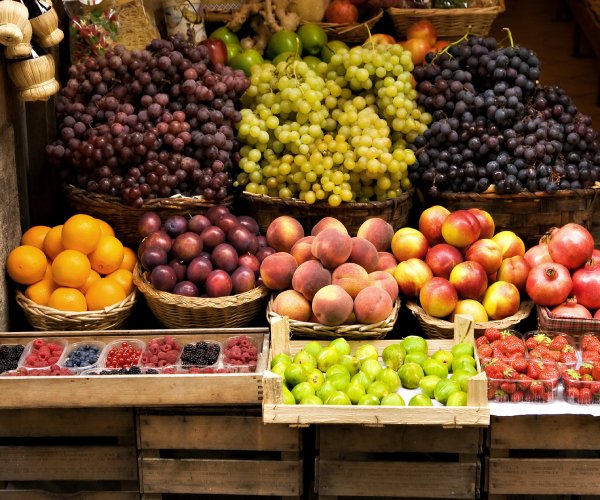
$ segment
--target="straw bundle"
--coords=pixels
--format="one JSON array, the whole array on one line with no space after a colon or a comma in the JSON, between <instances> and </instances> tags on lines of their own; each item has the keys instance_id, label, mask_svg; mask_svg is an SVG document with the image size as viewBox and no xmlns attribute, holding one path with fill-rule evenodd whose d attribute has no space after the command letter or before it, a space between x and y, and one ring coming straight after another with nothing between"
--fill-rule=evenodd
<instances>
[{"instance_id":1,"label":"straw bundle","mask_svg":"<svg viewBox=\"0 0 600 500\"><path fill-rule=\"evenodd\" d=\"M28 22L28 10L22 3L11 0L2 0L0 3L0 43L7 46L15 45L21 43L23 39L23 30Z\"/></svg>"},{"instance_id":2,"label":"straw bundle","mask_svg":"<svg viewBox=\"0 0 600 500\"><path fill-rule=\"evenodd\" d=\"M17 97L22 101L45 101L59 90L59 84L55 78L55 66L53 58L40 50L33 49L32 52L32 57L28 59L11 61L7 68L10 77L17 90Z\"/></svg>"},{"instance_id":3,"label":"straw bundle","mask_svg":"<svg viewBox=\"0 0 600 500\"><path fill-rule=\"evenodd\" d=\"M31 55L32 48L30 43L32 36L32 28L31 23L27 21L22 29L22 41L14 45L8 46L5 51L5 57L8 59L17 59L26 58Z\"/></svg>"}]
</instances>

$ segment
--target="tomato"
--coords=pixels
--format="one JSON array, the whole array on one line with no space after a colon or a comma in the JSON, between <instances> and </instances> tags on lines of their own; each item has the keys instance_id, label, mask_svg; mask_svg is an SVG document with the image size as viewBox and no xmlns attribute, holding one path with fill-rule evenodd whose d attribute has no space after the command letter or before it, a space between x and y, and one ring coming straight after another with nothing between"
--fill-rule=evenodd
<instances>
[{"instance_id":1,"label":"tomato","mask_svg":"<svg viewBox=\"0 0 600 500\"><path fill-rule=\"evenodd\" d=\"M552 262L539 264L531 269L527 278L526 285L526 291L530 298L537 304L543 306L555 306L565 301L572 289L572 280L568 269L561 264Z\"/></svg>"},{"instance_id":2,"label":"tomato","mask_svg":"<svg viewBox=\"0 0 600 500\"><path fill-rule=\"evenodd\" d=\"M575 223L568 223L561 227L551 230L549 236L548 247L549 253L553 261L561 264L570 269L576 269L582 265L591 258L594 248L594 239L587 229L580 225Z\"/></svg>"},{"instance_id":3,"label":"tomato","mask_svg":"<svg viewBox=\"0 0 600 500\"><path fill-rule=\"evenodd\" d=\"M216 29L210 34L209 38L216 38L221 40L227 44L235 44L239 45L240 41L237 35L228 28L225 25Z\"/></svg>"},{"instance_id":4,"label":"tomato","mask_svg":"<svg viewBox=\"0 0 600 500\"><path fill-rule=\"evenodd\" d=\"M327 34L321 26L313 23L302 24L299 29L298 27L297 33L302 45L304 55L310 55L314 56L319 54L327 42L328 40Z\"/></svg>"},{"instance_id":5,"label":"tomato","mask_svg":"<svg viewBox=\"0 0 600 500\"><path fill-rule=\"evenodd\" d=\"M572 276L573 288L571 294L577 299L577 303L589 309L596 309L600 308L600 266L592 260L590 263L575 271Z\"/></svg>"},{"instance_id":6,"label":"tomato","mask_svg":"<svg viewBox=\"0 0 600 500\"><path fill-rule=\"evenodd\" d=\"M243 70L246 75L249 76L251 75L251 68L256 65L261 64L264 62L262 57L259 52L253 49L247 49L234 56L229 63L231 67L235 69L239 69Z\"/></svg>"},{"instance_id":7,"label":"tomato","mask_svg":"<svg viewBox=\"0 0 600 500\"><path fill-rule=\"evenodd\" d=\"M299 37L295 32L288 30L281 30L272 35L268 43L266 50L266 58L272 60L278 55L284 52L291 52L300 55L302 52L302 43Z\"/></svg>"}]
</instances>

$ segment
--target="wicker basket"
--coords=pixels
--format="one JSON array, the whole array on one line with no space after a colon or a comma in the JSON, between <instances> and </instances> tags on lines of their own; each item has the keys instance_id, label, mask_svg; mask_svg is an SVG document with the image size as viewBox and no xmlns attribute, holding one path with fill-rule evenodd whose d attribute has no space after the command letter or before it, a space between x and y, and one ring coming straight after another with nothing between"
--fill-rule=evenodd
<instances>
[{"instance_id":1,"label":"wicker basket","mask_svg":"<svg viewBox=\"0 0 600 500\"><path fill-rule=\"evenodd\" d=\"M207 298L187 297L171 293L156 290L149 282L146 275L138 265L134 271L134 283L143 294L149 307L158 320L168 328L220 328L241 327L250 325L264 306L269 293L270 292L263 284L247 292L231 296L215 298Z\"/></svg>"},{"instance_id":2,"label":"wicker basket","mask_svg":"<svg viewBox=\"0 0 600 500\"><path fill-rule=\"evenodd\" d=\"M243 0L200 0L200 4L202 8L204 19L208 22L221 22L219 23L227 22L231 19L233 12L239 10L243 3Z\"/></svg>"},{"instance_id":3,"label":"wicker basket","mask_svg":"<svg viewBox=\"0 0 600 500\"><path fill-rule=\"evenodd\" d=\"M413 24L421 20L428 20L435 26L438 37L452 37L461 36L468 32L479 35L487 35L497 15L505 10L505 0L498 0L497 5L491 7L456 9L416 9L388 8L387 12L392 20L397 37L405 37L408 28Z\"/></svg>"},{"instance_id":4,"label":"wicker basket","mask_svg":"<svg viewBox=\"0 0 600 500\"><path fill-rule=\"evenodd\" d=\"M460 209L479 208L489 212L493 217L496 227L496 231L507 230L513 231L529 245L535 244L551 227L559 227L569 222L575 222L590 230L599 189L590 188L578 190L561 190L553 194L524 192L519 194L507 195L468 193L442 193L440 197L434 200L434 204L440 204L452 211Z\"/></svg>"},{"instance_id":5,"label":"wicker basket","mask_svg":"<svg viewBox=\"0 0 600 500\"><path fill-rule=\"evenodd\" d=\"M334 208L326 203L307 204L303 201L292 198L287 199L275 198L263 195L257 195L245 192L240 195L240 203L244 212L253 217L258 223L262 234L266 234L267 229L272 220L282 215L288 215L297 219L308 233L318 221L327 216L334 217L341 221L346 227L350 235L355 236L361 224L367 219L377 217L384 219L392 225L395 230L405 226L408 220L409 214L412 207L414 190L411 189L398 197L380 202L376 201L344 203Z\"/></svg>"},{"instance_id":6,"label":"wicker basket","mask_svg":"<svg viewBox=\"0 0 600 500\"><path fill-rule=\"evenodd\" d=\"M380 9L367 20L361 23L346 24L330 23L323 22L317 23L327 34L329 40L340 40L349 44L365 42L368 38L370 33L374 26L383 16L383 9ZM301 21L301 24L307 24L309 23Z\"/></svg>"},{"instance_id":7,"label":"wicker basket","mask_svg":"<svg viewBox=\"0 0 600 500\"><path fill-rule=\"evenodd\" d=\"M540 330L564 333L572 336L578 341L584 333L591 333L600 334L600 320L596 319L570 318L561 318L553 316L547 307L540 306L536 306L537 312L538 327Z\"/></svg>"},{"instance_id":8,"label":"wicker basket","mask_svg":"<svg viewBox=\"0 0 600 500\"><path fill-rule=\"evenodd\" d=\"M400 299L397 299L393 307L392 312L384 321L372 324L359 324L332 326L328 326L317 323L305 322L289 319L290 335L303 338L320 339L332 339L340 337L353 340L384 339L388 332L392 330L397 319L401 303ZM275 294L273 294L267 306L267 318L270 323L277 318L282 318L279 314L275 313L272 308L275 296Z\"/></svg>"},{"instance_id":9,"label":"wicker basket","mask_svg":"<svg viewBox=\"0 0 600 500\"><path fill-rule=\"evenodd\" d=\"M433 317L427 314L420 305L413 301L407 301L407 307L417 319L423 331L429 338L436 339L452 339L454 336L454 323L449 321ZM475 336L482 335L486 328L494 327L500 330L507 329L513 329L521 321L529 317L534 305L532 301L522 301L519 309L516 314L500 320L476 323L474 325Z\"/></svg>"},{"instance_id":10,"label":"wicker basket","mask_svg":"<svg viewBox=\"0 0 600 500\"><path fill-rule=\"evenodd\" d=\"M116 234L123 243L136 248L141 239L137 229L139 217L147 211L153 211L159 214L163 222L169 215L181 215L190 216L204 213L211 207L215 205L199 198L185 197L175 197L146 200L142 208L136 208L124 203L120 198L97 193L93 193L68 185L65 190L69 203L77 212L85 213L101 219L109 223L114 229ZM232 204L233 196L227 198L220 203L227 206Z\"/></svg>"},{"instance_id":11,"label":"wicker basket","mask_svg":"<svg viewBox=\"0 0 600 500\"><path fill-rule=\"evenodd\" d=\"M39 305L28 298L18 289L16 295L16 301L23 310L27 320L34 329L46 331L88 331L117 329L123 326L129 318L132 309L138 298L137 289L121 302L100 310L77 312L67 312Z\"/></svg>"}]
</instances>

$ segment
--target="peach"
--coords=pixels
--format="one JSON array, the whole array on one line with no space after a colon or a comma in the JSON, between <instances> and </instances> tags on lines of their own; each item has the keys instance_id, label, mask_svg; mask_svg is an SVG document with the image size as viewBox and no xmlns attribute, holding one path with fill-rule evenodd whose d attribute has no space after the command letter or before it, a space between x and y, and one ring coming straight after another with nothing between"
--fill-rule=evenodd
<instances>
[{"instance_id":1,"label":"peach","mask_svg":"<svg viewBox=\"0 0 600 500\"><path fill-rule=\"evenodd\" d=\"M340 286L353 298L364 288L370 284L368 272L361 266L354 263L347 262L335 268L332 274L332 283Z\"/></svg>"},{"instance_id":2,"label":"peach","mask_svg":"<svg viewBox=\"0 0 600 500\"><path fill-rule=\"evenodd\" d=\"M315 224L311 230L311 236L317 236L321 232L326 229L331 228L336 229L344 234L348 234L348 230L343 223L334 217L328 216L324 217Z\"/></svg>"},{"instance_id":3,"label":"peach","mask_svg":"<svg viewBox=\"0 0 600 500\"><path fill-rule=\"evenodd\" d=\"M283 290L291 287L293 275L298 266L295 259L288 252L277 252L268 256L262 261L260 269L260 276L266 287L276 290Z\"/></svg>"},{"instance_id":4,"label":"peach","mask_svg":"<svg viewBox=\"0 0 600 500\"><path fill-rule=\"evenodd\" d=\"M353 325L358 323L354 311L352 311L348 317L344 322L343 324L348 325Z\"/></svg>"},{"instance_id":5,"label":"peach","mask_svg":"<svg viewBox=\"0 0 600 500\"><path fill-rule=\"evenodd\" d=\"M311 250L313 241L315 237L313 236L305 236L297 241L290 250L290 254L294 257L299 265L306 261L316 259L313 255Z\"/></svg>"},{"instance_id":6,"label":"peach","mask_svg":"<svg viewBox=\"0 0 600 500\"><path fill-rule=\"evenodd\" d=\"M294 244L300 239L305 236L303 226L295 219L293 217L284 215L276 218L268 226L266 234L267 244L279 252L289 252Z\"/></svg>"},{"instance_id":7,"label":"peach","mask_svg":"<svg viewBox=\"0 0 600 500\"><path fill-rule=\"evenodd\" d=\"M397 230L392 239L391 246L392 252L396 259L400 262L413 258L424 259L429 248L429 244L427 239L419 230L409 227L405 227Z\"/></svg>"},{"instance_id":8,"label":"peach","mask_svg":"<svg viewBox=\"0 0 600 500\"><path fill-rule=\"evenodd\" d=\"M274 312L282 316L287 316L289 319L306 322L310 319L312 311L310 302L300 293L294 290L285 290L277 295L273 302L272 308Z\"/></svg>"},{"instance_id":9,"label":"peach","mask_svg":"<svg viewBox=\"0 0 600 500\"><path fill-rule=\"evenodd\" d=\"M348 234L344 234L334 228L327 228L322 231L316 236L312 243L312 253L327 269L333 269L347 261L351 254L352 250L352 239Z\"/></svg>"},{"instance_id":10,"label":"peach","mask_svg":"<svg viewBox=\"0 0 600 500\"><path fill-rule=\"evenodd\" d=\"M361 265L367 272L373 272L377 267L379 257L377 249L370 241L361 237L352 237L352 250L348 261Z\"/></svg>"},{"instance_id":11,"label":"peach","mask_svg":"<svg viewBox=\"0 0 600 500\"><path fill-rule=\"evenodd\" d=\"M466 210L473 214L478 220L480 224L481 229L479 239L489 239L493 237L495 230L495 222L492 217L490 213L484 210L477 208L470 208Z\"/></svg>"},{"instance_id":12,"label":"peach","mask_svg":"<svg viewBox=\"0 0 600 500\"><path fill-rule=\"evenodd\" d=\"M353 311L354 306L354 302L351 296L340 286L332 284L321 288L315 295L312 302L312 309L315 316L319 323L329 326L336 326L345 322Z\"/></svg>"},{"instance_id":13,"label":"peach","mask_svg":"<svg viewBox=\"0 0 600 500\"><path fill-rule=\"evenodd\" d=\"M393 226L383 219L375 217L366 220L362 223L357 232L357 236L369 240L380 252L389 251L394 232Z\"/></svg>"},{"instance_id":14,"label":"peach","mask_svg":"<svg viewBox=\"0 0 600 500\"><path fill-rule=\"evenodd\" d=\"M393 303L388 293L383 288L375 286L369 286L359 292L354 301L354 312L359 323L368 324L378 323L384 320L392 313Z\"/></svg>"},{"instance_id":15,"label":"peach","mask_svg":"<svg viewBox=\"0 0 600 500\"><path fill-rule=\"evenodd\" d=\"M384 271L374 271L369 274L369 278L372 286L378 286L382 288L387 291L391 298L394 303L399 294L399 287L393 275L388 272Z\"/></svg>"},{"instance_id":16,"label":"peach","mask_svg":"<svg viewBox=\"0 0 600 500\"><path fill-rule=\"evenodd\" d=\"M379 256L378 263L375 271L385 271L393 274L394 270L398 264L397 260L391 252L378 252Z\"/></svg>"},{"instance_id":17,"label":"peach","mask_svg":"<svg viewBox=\"0 0 600 500\"><path fill-rule=\"evenodd\" d=\"M292 280L292 285L293 289L302 294L307 300L311 301L318 290L323 287L332 283L332 277L330 271L324 268L320 262L316 260L311 260L301 263L294 273Z\"/></svg>"},{"instance_id":18,"label":"peach","mask_svg":"<svg viewBox=\"0 0 600 500\"><path fill-rule=\"evenodd\" d=\"M450 213L450 210L440 205L434 205L424 210L419 217L418 225L418 229L424 234L427 239L429 244L433 246L433 245L441 243L444 241L441 231L442 224Z\"/></svg>"}]
</instances>

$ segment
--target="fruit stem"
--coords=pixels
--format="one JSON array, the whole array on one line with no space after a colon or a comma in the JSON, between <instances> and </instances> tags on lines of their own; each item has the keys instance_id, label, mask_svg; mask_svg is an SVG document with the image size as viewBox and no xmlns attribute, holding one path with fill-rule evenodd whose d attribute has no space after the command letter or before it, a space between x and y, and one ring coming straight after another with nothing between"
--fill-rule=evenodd
<instances>
[{"instance_id":1,"label":"fruit stem","mask_svg":"<svg viewBox=\"0 0 600 500\"><path fill-rule=\"evenodd\" d=\"M450 58L454 57L450 54L448 52L451 47L459 44L467 40L470 34L468 30L467 31L460 39L459 39L453 42L449 42L448 45L438 52L432 60L431 63L435 63L436 59L442 54L447 53Z\"/></svg>"},{"instance_id":2,"label":"fruit stem","mask_svg":"<svg viewBox=\"0 0 600 500\"><path fill-rule=\"evenodd\" d=\"M514 47L514 42L511 31L509 28L505 27L502 30L502 31L506 31L508 35L508 37L510 44L511 47Z\"/></svg>"}]
</instances>

